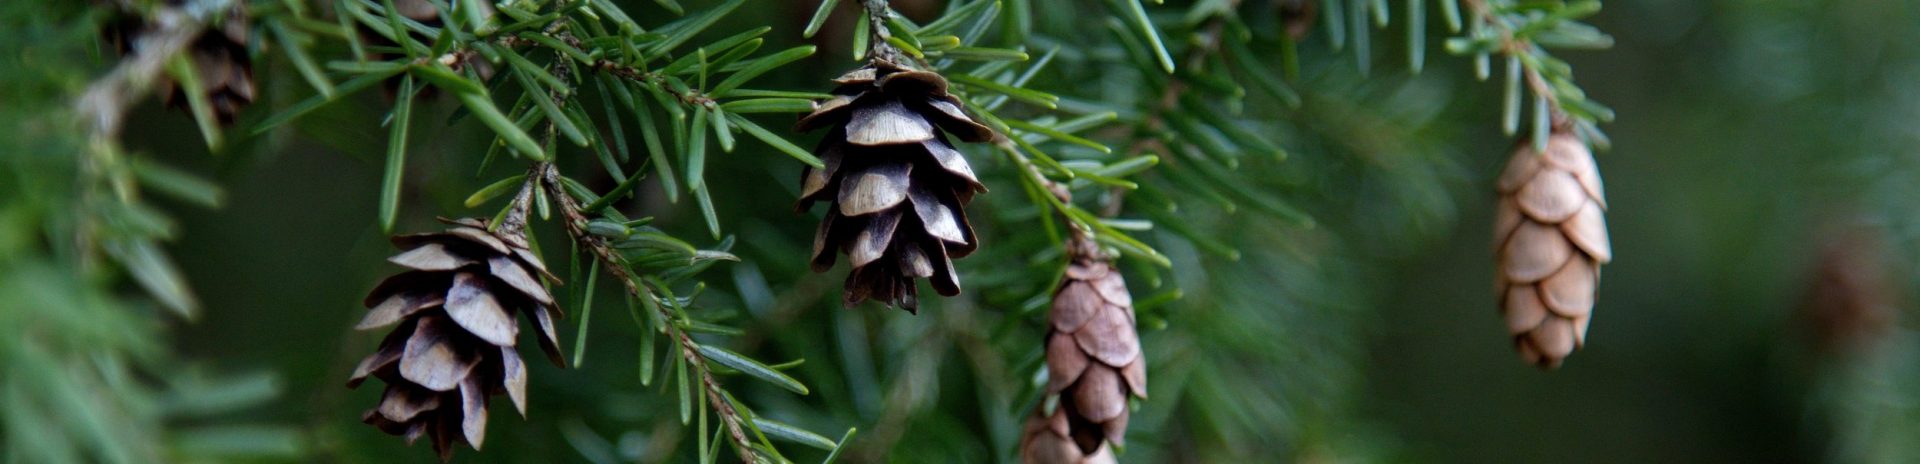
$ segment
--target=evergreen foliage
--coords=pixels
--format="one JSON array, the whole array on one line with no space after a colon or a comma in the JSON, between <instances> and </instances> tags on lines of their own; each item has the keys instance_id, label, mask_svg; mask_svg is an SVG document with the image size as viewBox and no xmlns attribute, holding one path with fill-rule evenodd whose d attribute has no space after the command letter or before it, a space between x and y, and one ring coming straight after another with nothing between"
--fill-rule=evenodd
<instances>
[{"instance_id":1,"label":"evergreen foliage","mask_svg":"<svg viewBox=\"0 0 1920 464\"><path fill-rule=\"evenodd\" d=\"M380 393L338 388L378 335L351 334L358 296L378 280L381 235L432 230L434 216L525 218L530 246L553 270L568 371L533 365L527 418L495 413L480 461L1009 462L1018 459L1027 416L1065 401L1047 379L1048 312L1085 236L1125 274L1152 396L1130 402L1121 462L1389 461L1429 457L1434 433L1369 404L1407 382L1396 343L1422 329L1405 314L1402 282L1430 267L1479 276L1487 268L1406 258L1441 254L1456 223L1482 218L1498 169L1510 143L1545 143L1557 125L1604 150L1615 112L1578 84L1566 54L1615 46L1589 19L1613 24L1596 0L1074 0L828 1L704 0L14 0L0 5L0 125L0 411L0 458L12 462L414 461L430 458L355 422ZM924 299L918 315L841 305L840 272L810 273L810 238L822 212L791 213L804 169L828 164L790 124L831 98L828 79L878 57L942 75L966 114L1000 136L984 144L957 144L986 190L968 208L979 251L956 265L968 292ZM1827 195L1857 207L1912 256L1911 160L1906 159L1905 104L1884 99L1919 60L1920 30L1849 16L1885 5L1859 0L1831 11L1783 5L1746 8L1737 20L1673 16L1759 36L1803 26L1840 33L1778 40L1846 52L1783 70L1766 56L1722 56L1711 68L1780 71L1711 73L1676 62L1690 77L1768 95L1870 93L1836 98L1855 110L1831 121L1815 110L1789 114L1812 148L1839 147L1858 192ZM1786 384L1809 391L1837 437L1798 456L1898 463L1913 452L1880 437L1911 428L1912 335L1892 329L1884 349L1848 362L1806 361L1823 381ZM242 109L194 90L236 75L210 72L192 56L199 36L244 29L253 104ZM1648 256L1622 244L1617 288L1646 284ZM1424 316L1467 321L1493 347L1501 319L1480 311ZM1749 115L1778 107L1732 95L1676 96L1701 105L1735 101ZM1895 58L1875 69L1819 80L1815 69L1847 69L1877 52ZM1766 122L1693 121L1701 127L1764 135ZM1661 8L1622 0L1633 19L1658 18ZM1633 301L1600 299L1600 326ZM1675 210L1626 208L1615 215L1652 218ZM1864 38L1840 30L1862 22L1884 37ZM267 170L289 185L249 184ZM1597 82L1608 72L1583 63L1580 75ZM1889 18L1914 18L1914 7L1890 6ZM158 108L178 88L180 113ZM1858 404L1881 404L1889 414L1860 413ZM1614 83L1593 95L1631 94ZM272 362L273 372L231 374Z\"/></svg>"}]
</instances>

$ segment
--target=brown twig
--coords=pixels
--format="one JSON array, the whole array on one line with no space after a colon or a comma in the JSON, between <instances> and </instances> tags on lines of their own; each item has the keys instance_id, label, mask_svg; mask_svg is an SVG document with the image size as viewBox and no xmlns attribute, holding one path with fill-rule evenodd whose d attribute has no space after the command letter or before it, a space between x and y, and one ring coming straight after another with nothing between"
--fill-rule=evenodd
<instances>
[{"instance_id":1,"label":"brown twig","mask_svg":"<svg viewBox=\"0 0 1920 464\"><path fill-rule=\"evenodd\" d=\"M862 5L868 12L867 17L869 24L869 49L867 55L870 60L885 61L895 63L904 63L909 56L889 43L891 32L886 26L887 21L891 16L888 0L862 0Z\"/></svg>"},{"instance_id":2,"label":"brown twig","mask_svg":"<svg viewBox=\"0 0 1920 464\"><path fill-rule=\"evenodd\" d=\"M613 251L612 247L602 238L588 233L585 226L589 220L581 213L579 204L562 189L558 172L551 164L541 163L535 166L535 173L543 179L550 196L558 200L565 227L574 241L593 253L606 271L622 284L626 292L634 298L652 298L651 292L640 285L625 266L625 259ZM741 416L728 399L691 336L674 323L663 324L669 335L679 343L682 356L694 370L713 410L720 418L742 462L749 463L759 462L751 441L744 432ZM659 305L655 305L664 320L672 321L678 316Z\"/></svg>"}]
</instances>

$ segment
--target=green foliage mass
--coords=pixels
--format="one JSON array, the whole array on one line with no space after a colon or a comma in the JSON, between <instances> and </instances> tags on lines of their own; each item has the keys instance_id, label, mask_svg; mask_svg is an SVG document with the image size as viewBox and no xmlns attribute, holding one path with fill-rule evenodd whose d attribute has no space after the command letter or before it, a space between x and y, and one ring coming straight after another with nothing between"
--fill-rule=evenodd
<instances>
[{"instance_id":1,"label":"green foliage mass","mask_svg":"<svg viewBox=\"0 0 1920 464\"><path fill-rule=\"evenodd\" d=\"M533 365L528 417L496 414L485 450L461 458L491 462L688 462L693 461L1014 462L1025 414L1043 404L1042 326L1071 228L1090 231L1127 272L1148 363L1151 399L1135 403L1123 462L1621 462L1790 461L1911 462L1915 337L1896 326L1875 351L1838 360L1804 349L1795 313L1820 223L1864 220L1889 232L1897 270L1914 264L1913 78L1920 75L1920 10L1895 0L1702 3L1653 1L1389 0L895 0L886 19L870 24L862 1L636 0L429 0L439 17L421 21L387 0L0 1L0 5L0 274L0 458L12 462L427 461L429 454L357 422L379 392L339 386L380 335L351 331L361 294L390 269L385 234L434 229L434 216L502 217L522 183L536 183L531 238L561 279L571 370ZM820 136L788 130L839 75L884 49L946 75L970 112L1006 139L961 147L990 191L969 208L982 251L958 262L966 294L928 301L918 315L838 304L841 270L815 275L807 265L817 213L792 214L800 167L822 163L809 149ZM1486 288L1490 183L1513 144L1541 139L1559 117L1602 151L1620 264L1608 266L1591 345L1561 372L1540 375L1511 358ZM162 108L163 79L192 84L203 78L186 58L164 56L142 74L104 32L126 23L216 28L234 7L245 8L257 98L228 126L192 91L178 112ZM570 238L576 234L608 245L605 255ZM728 436L729 419L746 429L744 443Z\"/></svg>"}]
</instances>

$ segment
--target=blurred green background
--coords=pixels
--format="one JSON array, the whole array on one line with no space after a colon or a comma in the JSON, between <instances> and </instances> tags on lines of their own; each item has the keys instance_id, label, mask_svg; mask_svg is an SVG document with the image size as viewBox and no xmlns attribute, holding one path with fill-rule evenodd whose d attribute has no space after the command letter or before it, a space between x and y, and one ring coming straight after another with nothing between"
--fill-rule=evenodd
<instances>
[{"instance_id":1,"label":"blurred green background","mask_svg":"<svg viewBox=\"0 0 1920 464\"><path fill-rule=\"evenodd\" d=\"M1875 302L1904 317L1913 287L1920 143L1920 6L1901 0L1612 1L1591 21L1618 39L1612 50L1564 53L1588 94L1618 110L1610 150L1596 152L1608 189L1615 262L1606 268L1588 344L1556 372L1541 373L1512 355L1490 289L1491 184L1513 141L1498 130L1500 83L1474 81L1469 61L1438 51L1442 29L1434 17L1427 70L1410 76L1398 40L1381 39L1366 77L1317 30L1302 43L1301 108L1250 98L1250 117L1295 155L1290 161L1243 168L1319 218L1314 230L1196 207L1189 219L1244 253L1238 262L1208 255L1164 232L1146 234L1176 262L1170 271L1129 273L1137 299L1179 286L1185 296L1155 313L1164 326L1142 327L1154 395L1136 411L1125 462L1920 462L1916 340L1897 318L1826 336L1811 328L1842 310L1809 298L1824 249L1868 247L1894 286ZM342 388L346 375L379 335L352 332L362 294L393 268L375 218L385 132L376 125L386 100L371 91L215 155L204 152L191 118L151 102L128 122L128 148L215 178L228 190L228 205L215 210L157 200L181 221L183 235L169 247L206 305L197 322L168 319L168 340L187 360L223 372L267 371L279 376L277 401L232 415L245 422L289 424L303 431L306 462L421 462L432 455L358 423L379 390ZM711 163L720 220L744 261L707 270L705 307L738 309L746 334L725 343L765 360L808 359L792 373L814 389L800 397L738 377L722 379L764 414L818 431L862 430L847 458L857 462L978 462L1011 460L1024 410L1013 393L1030 373L1016 370L1039 325L996 331L1018 301L1047 285L1000 270L1027 260L1014 245L961 261L968 296L927 305L917 316L869 307L844 310L836 303L840 274L812 275L803 265L814 218L790 213L798 164L756 144ZM671 395L637 381L635 331L612 309L595 316L584 367L568 371L535 362L528 419L496 414L485 451L456 458L472 462L679 461L693 456ZM432 217L491 214L459 205L470 191L520 168L503 164L474 176L487 138L473 126L421 123L398 230L433 229ZM1098 50L1063 58L1029 86L1086 101L1126 100L1130 77L1101 66ZM993 190L972 212L987 237L1013 237L1034 220L1002 160L974 150ZM758 88L816 90L853 63L845 50L849 8L818 39L822 53L758 81ZM769 51L797 44L813 1L756 1L723 19L710 36L768 24ZM241 123L303 98L308 91L283 60L266 59L256 72L264 94ZM1070 46L1094 47L1074 13L1097 2L1035 2L1036 33ZM648 185L626 211L657 215L661 227L695 238L706 233L692 202L668 204ZM901 0L895 6L925 22L944 2ZM646 23L668 19L648 2L622 2ZM416 111L442 121L455 104L443 98ZM1173 19L1186 2L1148 8ZM619 308L611 287L601 287L602 308ZM1123 147L1128 133L1112 130L1101 140ZM579 336L567 322L563 345Z\"/></svg>"}]
</instances>

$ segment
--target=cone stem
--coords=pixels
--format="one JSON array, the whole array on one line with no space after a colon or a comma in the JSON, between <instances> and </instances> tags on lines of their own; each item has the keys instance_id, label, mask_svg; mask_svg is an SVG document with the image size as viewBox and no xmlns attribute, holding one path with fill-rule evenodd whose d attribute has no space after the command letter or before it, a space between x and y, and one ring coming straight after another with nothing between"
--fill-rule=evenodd
<instances>
[{"instance_id":1,"label":"cone stem","mask_svg":"<svg viewBox=\"0 0 1920 464\"><path fill-rule=\"evenodd\" d=\"M530 170L511 203L508 211L498 224L493 225L494 231L503 235L514 236L521 236L525 228L534 189L539 188L543 171L551 167L546 163L537 163Z\"/></svg>"},{"instance_id":2,"label":"cone stem","mask_svg":"<svg viewBox=\"0 0 1920 464\"><path fill-rule=\"evenodd\" d=\"M888 0L861 0L862 5L868 10L869 30L869 48L868 55L872 61L881 61L899 64L905 63L909 57L894 46L888 41L892 36L886 25L891 16Z\"/></svg>"}]
</instances>

